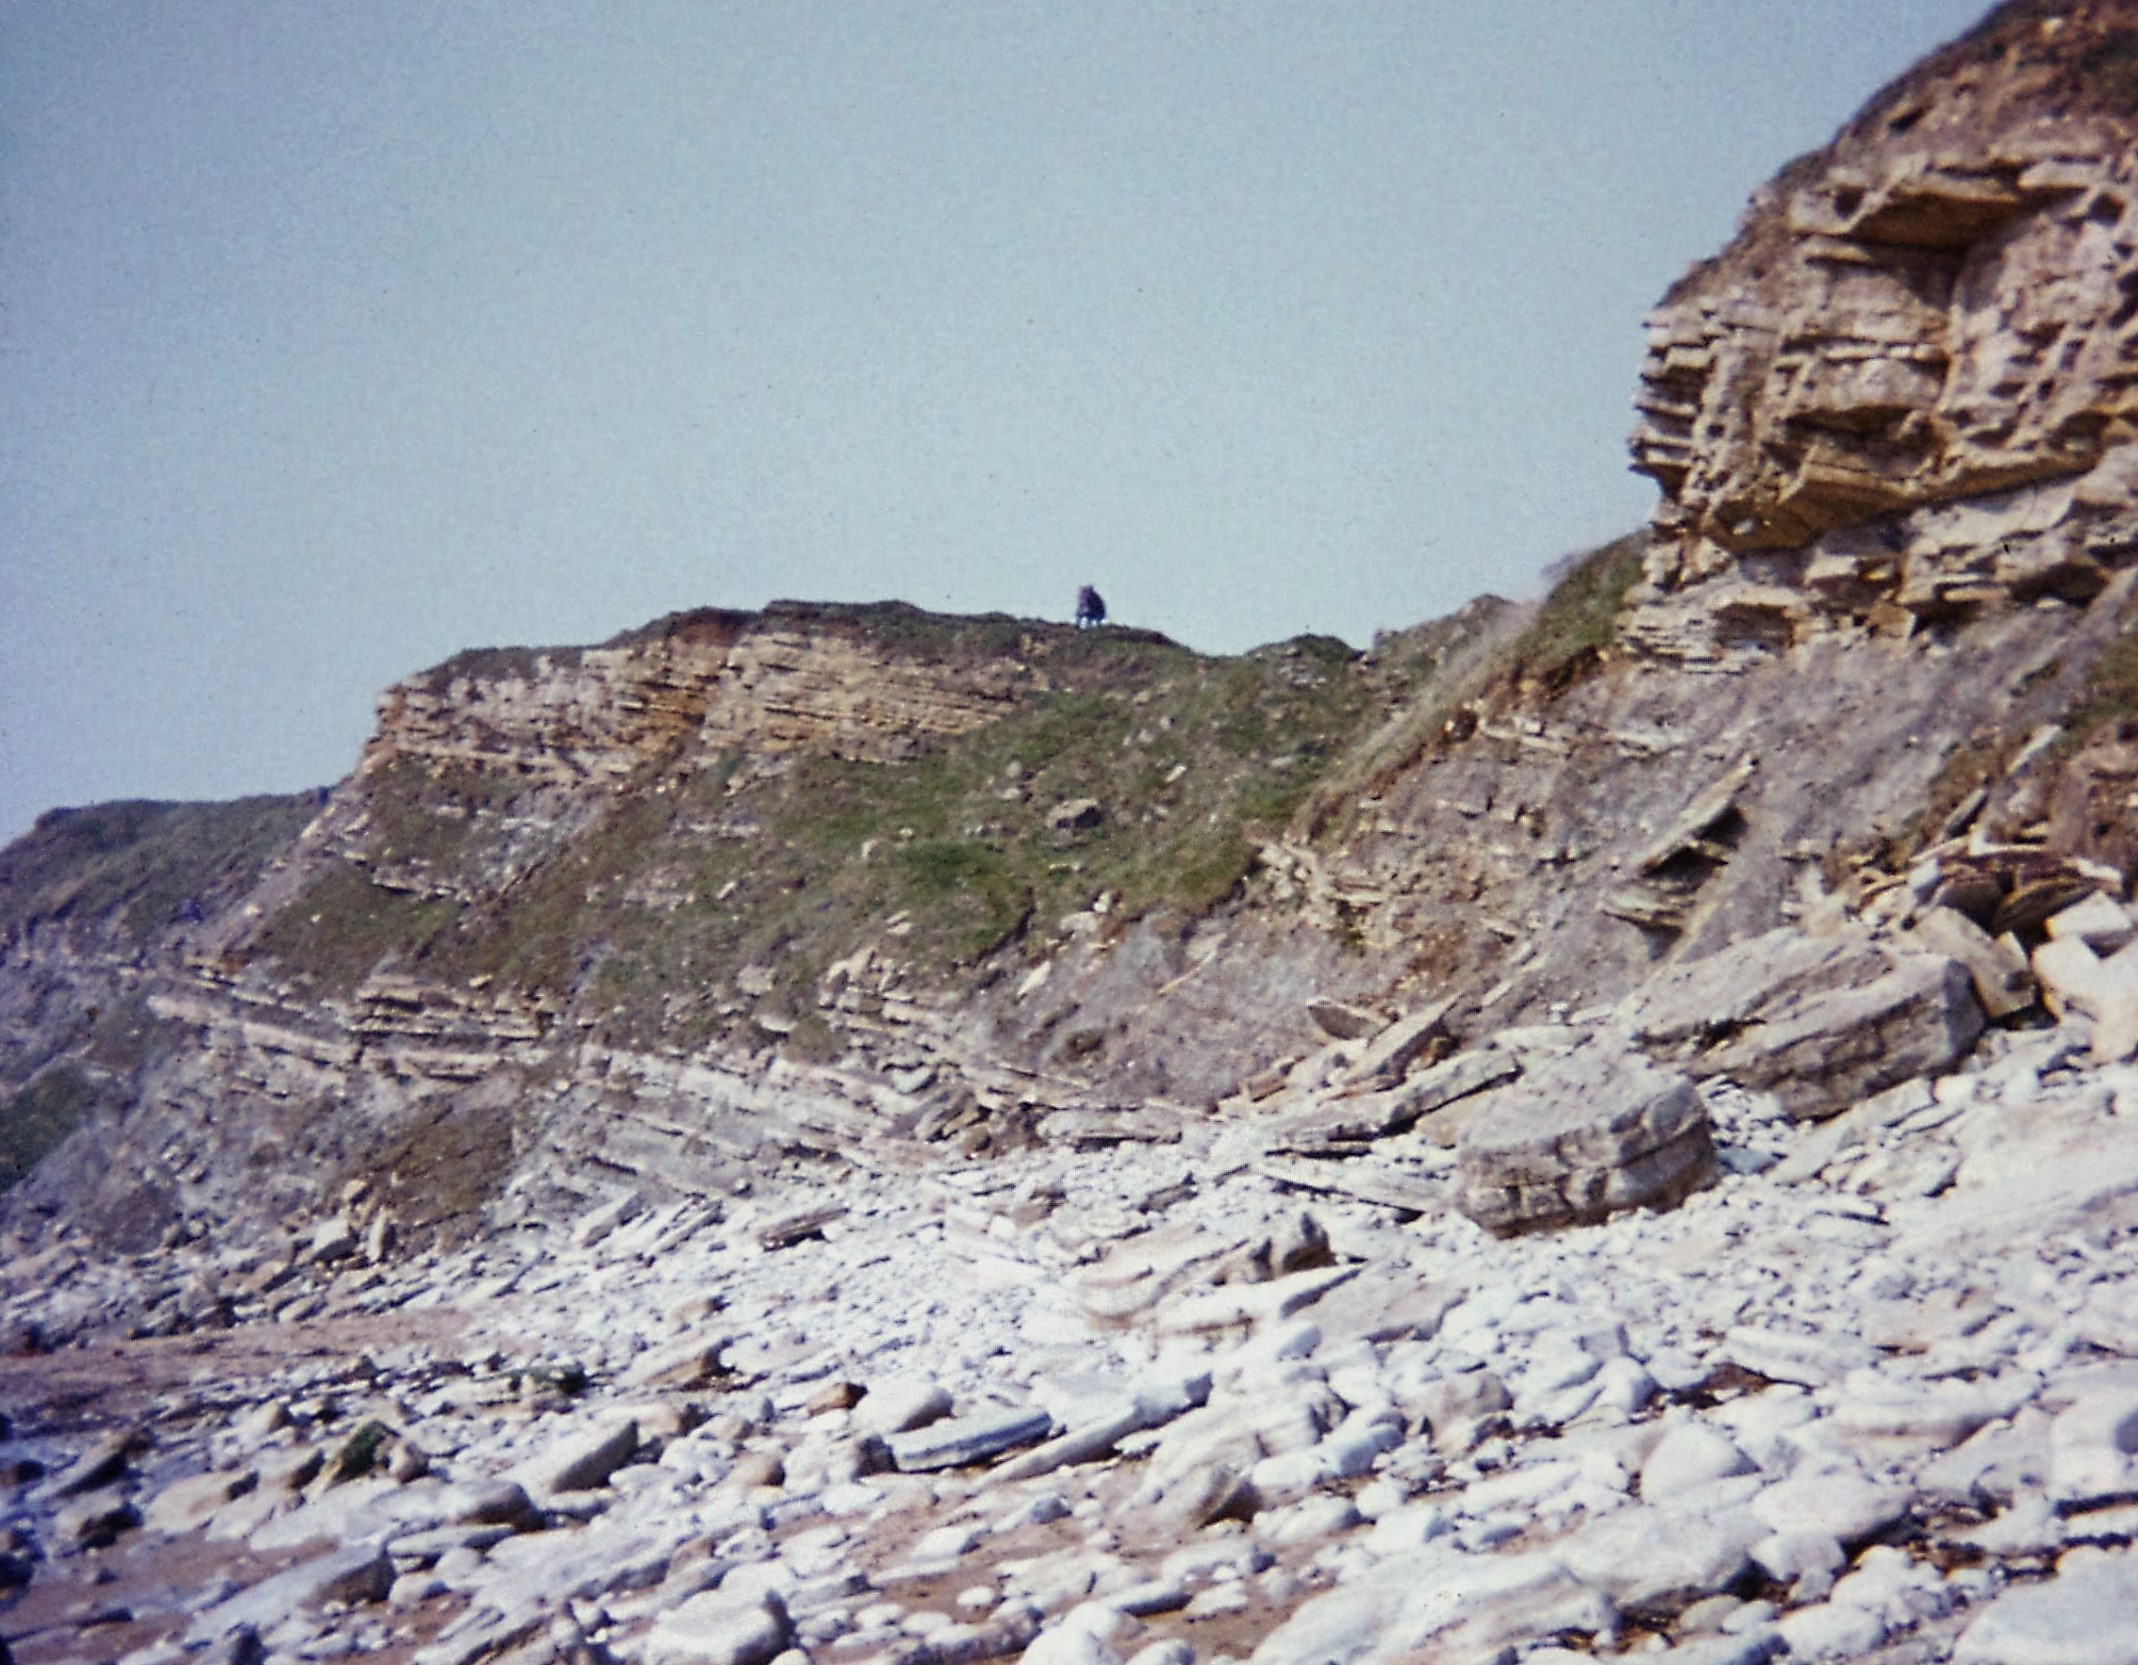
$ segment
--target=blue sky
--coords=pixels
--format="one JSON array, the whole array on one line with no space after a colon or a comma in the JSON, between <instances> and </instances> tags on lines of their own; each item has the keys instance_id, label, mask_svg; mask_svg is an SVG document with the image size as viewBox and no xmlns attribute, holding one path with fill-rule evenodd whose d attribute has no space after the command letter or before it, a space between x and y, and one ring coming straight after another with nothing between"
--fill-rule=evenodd
<instances>
[{"instance_id":1,"label":"blue sky","mask_svg":"<svg viewBox=\"0 0 2138 1665\"><path fill-rule=\"evenodd\" d=\"M0 838L57 803L292 790L348 771L383 686L466 645L596 640L672 609L806 596L1067 618L1079 582L1097 583L1117 617L1216 652L1318 630L1363 644L1489 591L1530 594L1545 563L1636 525L1653 495L1623 464L1643 313L1686 265L1724 242L1749 191L1983 8L1971 0L1637 0L850 3L14 0L0 9Z\"/></svg>"}]
</instances>

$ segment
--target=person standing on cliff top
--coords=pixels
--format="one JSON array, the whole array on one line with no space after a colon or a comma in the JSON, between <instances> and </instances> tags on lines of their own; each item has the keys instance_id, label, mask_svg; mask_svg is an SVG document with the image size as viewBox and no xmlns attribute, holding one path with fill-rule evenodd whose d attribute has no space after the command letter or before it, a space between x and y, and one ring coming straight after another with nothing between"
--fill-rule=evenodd
<instances>
[{"instance_id":1,"label":"person standing on cliff top","mask_svg":"<svg viewBox=\"0 0 2138 1665\"><path fill-rule=\"evenodd\" d=\"M1077 598L1075 624L1078 629L1092 628L1104 624L1108 615L1103 599L1095 587L1087 583L1080 587Z\"/></svg>"}]
</instances>

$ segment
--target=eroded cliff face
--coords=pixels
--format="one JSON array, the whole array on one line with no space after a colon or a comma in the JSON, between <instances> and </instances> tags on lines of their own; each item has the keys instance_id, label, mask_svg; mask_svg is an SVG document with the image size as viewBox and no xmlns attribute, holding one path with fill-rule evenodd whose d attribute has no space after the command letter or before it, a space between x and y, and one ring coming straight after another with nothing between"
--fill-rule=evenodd
<instances>
[{"instance_id":1,"label":"eroded cliff face","mask_svg":"<svg viewBox=\"0 0 2138 1665\"><path fill-rule=\"evenodd\" d=\"M598 647L471 652L389 689L357 771L321 799L264 818L234 867L89 819L0 871L0 1084L14 1105L99 1120L44 1161L7 1207L68 1213L135 1247L209 1220L294 1218L348 1182L418 1229L492 1207L572 1207L608 1187L717 1192L786 1157L905 1162L924 1150L1158 1134L1327 1053L1312 1001L1351 1002L1365 1025L1431 1006L1451 1043L1604 1008L1650 975L1776 928L1899 906L1968 862L1984 921L2070 863L2117 892L2138 862L2138 211L2138 0L2002 7L1755 196L1736 240L1675 287L1652 322L1634 459L1663 488L1652 528L1584 560L1535 608L1487 601L1356 654L1315 638L1215 661L1142 633L807 604L680 614Z\"/></svg>"},{"instance_id":2,"label":"eroded cliff face","mask_svg":"<svg viewBox=\"0 0 2138 1665\"><path fill-rule=\"evenodd\" d=\"M2074 5L2007 4L1873 99L1826 149L1798 161L1753 198L1734 242L1675 286L1651 319L1632 456L1662 489L1646 602L1629 622L1628 638L1659 655L1701 663L1834 628L1899 632L1954 620L2001 601L2088 600L2138 551L2138 521L2130 517L2138 386L2138 5L2102 0Z\"/></svg>"},{"instance_id":3,"label":"eroded cliff face","mask_svg":"<svg viewBox=\"0 0 2138 1665\"><path fill-rule=\"evenodd\" d=\"M910 756L932 737L961 733L997 720L1023 693L1046 687L1045 675L1015 652L967 651L954 631L947 641L902 641L921 614L892 605L868 609L776 603L762 615L710 609L674 616L603 647L475 652L396 684L381 698L378 728L359 769L369 774L398 760L508 774L563 785L625 778L649 762L672 761L736 746L760 755L805 750L870 762Z\"/></svg>"}]
</instances>

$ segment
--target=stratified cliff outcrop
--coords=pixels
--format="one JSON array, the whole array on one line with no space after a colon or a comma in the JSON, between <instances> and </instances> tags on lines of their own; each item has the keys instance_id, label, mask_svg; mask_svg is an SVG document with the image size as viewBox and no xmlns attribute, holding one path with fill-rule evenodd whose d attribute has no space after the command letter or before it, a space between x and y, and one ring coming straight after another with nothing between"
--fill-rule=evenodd
<instances>
[{"instance_id":1,"label":"stratified cliff outcrop","mask_svg":"<svg viewBox=\"0 0 2138 1665\"><path fill-rule=\"evenodd\" d=\"M780 1160L881 1159L883 1150L1160 1136L1240 1092L1320 1091L1331 1033L1431 1009L1435 1049L1615 1009L1638 987L1780 928L1915 933L1848 962L1920 966L1955 1035L2032 1009L2026 962L2050 913L2137 870L2138 577L2138 0L2008 5L1875 98L1838 137L1755 194L1737 239L1675 286L1652 321L1633 456L1663 490L1651 527L1568 564L1535 606L1487 600L1358 653L1315 637L1213 660L1141 631L932 616L902 604L685 611L594 648L474 650L393 686L352 776L318 798L225 820L238 859L202 866L196 814L62 814L6 857L0 1091L29 1176L8 1208L70 1214L133 1244L216 1220L299 1215L354 1186L412 1229L466 1220L507 1192L534 1209L608 1188L717 1192Z\"/></svg>"},{"instance_id":2,"label":"stratified cliff outcrop","mask_svg":"<svg viewBox=\"0 0 2138 1665\"><path fill-rule=\"evenodd\" d=\"M981 727L1006 713L1019 693L1045 689L1046 673L1017 655L1014 630L936 620L904 606L863 608L779 603L760 616L710 608L674 616L599 648L476 651L394 685L380 701L379 726L361 767L372 770L396 759L477 769L570 785L601 777L620 780L645 764L737 746L768 754L800 750L877 762L912 755L931 738Z\"/></svg>"},{"instance_id":3,"label":"stratified cliff outcrop","mask_svg":"<svg viewBox=\"0 0 2138 1665\"><path fill-rule=\"evenodd\" d=\"M2138 100L2138 7L2006 5L1873 99L1826 149L1797 161L1754 197L1734 242L1679 281L1650 320L1633 464L1664 491L1649 573L1657 594L1630 632L1651 651L1698 661L1837 624L1895 631L1949 620L2001 598L2088 600L2138 551L2138 526L2127 510L2138 467L2131 419L2138 410L2138 166L2130 138Z\"/></svg>"}]
</instances>

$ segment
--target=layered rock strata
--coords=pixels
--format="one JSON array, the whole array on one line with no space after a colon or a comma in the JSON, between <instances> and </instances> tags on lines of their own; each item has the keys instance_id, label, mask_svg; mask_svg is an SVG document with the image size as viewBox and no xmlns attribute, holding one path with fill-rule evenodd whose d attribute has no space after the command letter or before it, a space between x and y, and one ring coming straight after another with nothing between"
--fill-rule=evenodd
<instances>
[{"instance_id":1,"label":"layered rock strata","mask_svg":"<svg viewBox=\"0 0 2138 1665\"><path fill-rule=\"evenodd\" d=\"M1496 1090L1469 1124L1458 1143L1460 1207L1473 1221L1502 1234L1601 1219L1626 1208L1673 1204L1714 1175L1715 1155L1706 1110L1689 1079L1608 1047L1592 1047L1550 1062L1513 1087Z\"/></svg>"},{"instance_id":2,"label":"layered rock strata","mask_svg":"<svg viewBox=\"0 0 2138 1665\"><path fill-rule=\"evenodd\" d=\"M1826 149L1796 163L1754 197L1734 242L1680 280L1651 319L1632 455L1663 490L1649 570L1652 591L1630 637L1658 654L1702 662L1786 644L1834 624L1901 630L1999 602L2090 598L2138 548L2131 419L2138 407L2138 151L2132 144L2127 85L2138 10L2121 0L2071 6L2007 5L1879 95Z\"/></svg>"},{"instance_id":3,"label":"layered rock strata","mask_svg":"<svg viewBox=\"0 0 2138 1665\"><path fill-rule=\"evenodd\" d=\"M394 686L381 698L378 729L361 766L367 774L398 758L570 785L623 778L645 763L736 746L761 755L806 749L873 762L905 757L931 737L966 732L1003 716L1020 693L1046 686L1045 676L1017 654L949 655L906 646L881 624L918 614L895 606L857 609L776 604L761 615L709 609L679 616L600 648L470 653Z\"/></svg>"}]
</instances>

